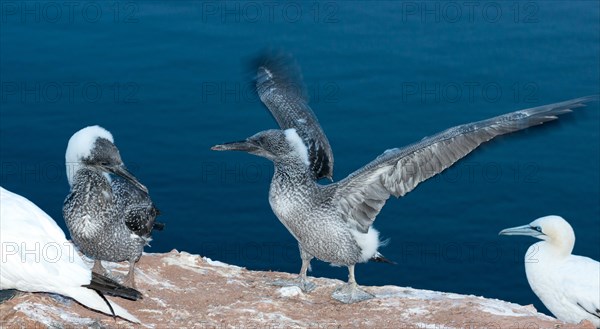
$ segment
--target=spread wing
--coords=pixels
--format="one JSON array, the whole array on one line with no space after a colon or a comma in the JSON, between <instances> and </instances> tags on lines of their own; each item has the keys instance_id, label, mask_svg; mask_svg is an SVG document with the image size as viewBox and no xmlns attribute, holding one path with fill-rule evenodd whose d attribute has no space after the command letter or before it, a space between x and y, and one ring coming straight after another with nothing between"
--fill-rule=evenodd
<instances>
[{"instance_id":1,"label":"spread wing","mask_svg":"<svg viewBox=\"0 0 600 329\"><path fill-rule=\"evenodd\" d=\"M332 180L333 172L333 155L329 142L322 129L314 113L308 105L308 99L299 68L290 58L282 55L274 56L265 55L257 60L256 90L261 100L269 110L282 130L294 128L307 147L309 155L310 167L316 179L327 177Z\"/></svg>"},{"instance_id":2,"label":"spread wing","mask_svg":"<svg viewBox=\"0 0 600 329\"><path fill-rule=\"evenodd\" d=\"M441 172L485 142L497 136L513 132L554 120L560 115L582 106L587 102L597 99L596 95L533 108L521 110L481 121L454 127L403 148L388 150L373 161L331 187L335 189L334 197L344 218L355 225L362 232L366 232L390 195L400 197L411 191L421 182Z\"/></svg>"}]
</instances>

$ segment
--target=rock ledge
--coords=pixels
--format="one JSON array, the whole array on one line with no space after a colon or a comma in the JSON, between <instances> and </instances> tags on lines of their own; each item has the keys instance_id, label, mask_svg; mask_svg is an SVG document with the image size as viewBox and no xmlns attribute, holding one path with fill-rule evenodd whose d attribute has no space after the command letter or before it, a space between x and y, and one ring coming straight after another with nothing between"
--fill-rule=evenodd
<instances>
[{"instance_id":1,"label":"rock ledge","mask_svg":"<svg viewBox=\"0 0 600 329\"><path fill-rule=\"evenodd\" d=\"M350 305L344 305L330 298L330 294L341 281L323 278L313 278L318 288L309 294L305 294L295 287L279 288L268 283L276 279L292 279L294 275L285 273L252 271L187 253L174 250L164 254L145 254L138 263L136 277L138 288L145 296L138 302L110 298L128 310L142 321L142 325L137 325L92 311L69 299L47 294L20 294L0 305L0 328L77 328L82 327L105 328L283 328L347 328L351 327L370 328L511 328L515 329L544 328L593 328L591 324L569 325L537 312L533 306L524 306L493 299L392 286L364 287L368 292L377 295L376 299ZM126 265L113 264L111 271L125 273Z\"/></svg>"}]
</instances>

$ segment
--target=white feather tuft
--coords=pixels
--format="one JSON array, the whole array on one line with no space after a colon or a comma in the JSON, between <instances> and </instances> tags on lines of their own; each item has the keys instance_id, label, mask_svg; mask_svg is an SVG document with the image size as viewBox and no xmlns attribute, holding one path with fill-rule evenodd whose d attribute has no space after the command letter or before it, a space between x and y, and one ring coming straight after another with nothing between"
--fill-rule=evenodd
<instances>
[{"instance_id":1,"label":"white feather tuft","mask_svg":"<svg viewBox=\"0 0 600 329\"><path fill-rule=\"evenodd\" d=\"M383 244L379 240L379 232L371 226L367 233L363 233L356 230L351 230L355 240L361 249L361 262L366 262L377 254L377 248Z\"/></svg>"},{"instance_id":2,"label":"white feather tuft","mask_svg":"<svg viewBox=\"0 0 600 329\"><path fill-rule=\"evenodd\" d=\"M96 139L100 138L104 138L113 143L115 142L111 133L102 127L96 125L94 126L89 126L78 131L69 140L65 156L67 176L69 184L71 187L76 172L79 170L81 159L88 157L90 155Z\"/></svg>"},{"instance_id":3,"label":"white feather tuft","mask_svg":"<svg viewBox=\"0 0 600 329\"><path fill-rule=\"evenodd\" d=\"M308 150L306 146L294 128L291 128L284 131L286 138L288 142L296 152L302 161L308 166L309 164Z\"/></svg>"}]
</instances>

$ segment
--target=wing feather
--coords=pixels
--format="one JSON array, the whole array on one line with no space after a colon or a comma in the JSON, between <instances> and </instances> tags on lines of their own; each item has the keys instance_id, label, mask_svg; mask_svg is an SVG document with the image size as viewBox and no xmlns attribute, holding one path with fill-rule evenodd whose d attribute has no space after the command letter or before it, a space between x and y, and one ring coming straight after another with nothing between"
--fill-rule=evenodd
<instances>
[{"instance_id":1,"label":"wing feather","mask_svg":"<svg viewBox=\"0 0 600 329\"><path fill-rule=\"evenodd\" d=\"M256 60L257 74L255 79L257 92L261 100L276 120L281 129L294 128L307 147L311 169L316 179L325 178L331 179L333 175L333 155L329 142L320 125L314 113L308 105L308 99L299 68L290 57L283 55L264 55Z\"/></svg>"},{"instance_id":2,"label":"wing feather","mask_svg":"<svg viewBox=\"0 0 600 329\"><path fill-rule=\"evenodd\" d=\"M564 293L564 298L570 302L578 306L594 318L600 319L600 263L587 257L577 256L573 255L568 263L565 264L562 271L565 275L561 283L562 289Z\"/></svg>"},{"instance_id":3,"label":"wing feather","mask_svg":"<svg viewBox=\"0 0 600 329\"><path fill-rule=\"evenodd\" d=\"M148 194L145 192L133 187L131 183L119 176L115 175L111 177L111 186L113 193L120 196L116 198L120 211L123 211L123 218L128 229L139 236L146 238L150 237L153 229L157 223L156 218L160 213Z\"/></svg>"},{"instance_id":4,"label":"wing feather","mask_svg":"<svg viewBox=\"0 0 600 329\"><path fill-rule=\"evenodd\" d=\"M518 111L495 117L490 119L454 127L405 147L386 151L373 161L332 186L335 190L334 197L344 218L355 225L362 232L366 232L390 195L400 197L411 191L421 182L441 172L485 142L497 136L513 132L554 120L560 115L569 112L573 109L585 106L586 102L596 100L598 96L590 96Z\"/></svg>"}]
</instances>

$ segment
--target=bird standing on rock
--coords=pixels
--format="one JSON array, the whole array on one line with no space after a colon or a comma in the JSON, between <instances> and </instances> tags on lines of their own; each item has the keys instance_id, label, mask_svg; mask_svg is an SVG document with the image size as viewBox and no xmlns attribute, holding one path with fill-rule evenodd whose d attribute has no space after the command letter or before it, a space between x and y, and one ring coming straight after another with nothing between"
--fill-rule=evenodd
<instances>
[{"instance_id":1,"label":"bird standing on rock","mask_svg":"<svg viewBox=\"0 0 600 329\"><path fill-rule=\"evenodd\" d=\"M67 175L71 190L64 203L63 216L75 244L85 255L94 259L94 272L106 273L101 264L101 260L114 262L129 261L129 270L123 283L135 288L134 266L141 256L143 249L151 240L152 229L162 230L163 224L154 221L159 212L149 197L147 188L138 181L126 168L114 143L112 134L100 126L90 126L80 130L70 138L66 153Z\"/></svg>"},{"instance_id":2,"label":"bird standing on rock","mask_svg":"<svg viewBox=\"0 0 600 329\"><path fill-rule=\"evenodd\" d=\"M532 289L544 304L558 319L570 323L578 323L586 319L600 329L600 262L586 257L572 255L575 241L575 234L570 224L560 216L547 216L539 218L527 225L504 229L498 234L503 235L518 235L531 236L541 240L528 248L525 258L525 267L527 279Z\"/></svg>"},{"instance_id":3,"label":"bird standing on rock","mask_svg":"<svg viewBox=\"0 0 600 329\"><path fill-rule=\"evenodd\" d=\"M333 156L329 143L308 103L301 79L300 71L289 57L268 55L257 61L256 89L259 96L276 120L281 129L262 131L242 141L216 145L211 148L218 151L242 151L269 159L274 163L275 171L270 185L269 202L277 217L299 243L302 265L298 281L286 283L297 285L305 291L310 291L315 287L307 278L306 273L314 257L332 264L347 266L349 271L349 282L335 290L332 297L344 303L350 303L369 299L374 297L358 287L354 274L355 264L384 258L378 251L380 244L378 231L372 227L373 222L390 195L402 196L414 189L419 183L441 172L485 142L499 135L509 133L557 119L557 115L564 114L596 98L586 97L514 112L486 120L454 127L405 147L386 151L370 163L338 182L322 186L316 181L321 178L333 178Z\"/></svg>"},{"instance_id":4,"label":"bird standing on rock","mask_svg":"<svg viewBox=\"0 0 600 329\"><path fill-rule=\"evenodd\" d=\"M0 187L0 243L2 247L2 261L0 269L0 290L9 289L15 289L27 292L44 292L58 294L72 298L88 308L111 315L115 315L139 324L139 320L117 304L106 299L103 294L117 296L132 300L141 299L141 294L134 289L124 287L109 279L91 271L76 251L72 243L67 241L63 232L53 219L28 199Z\"/></svg>"}]
</instances>

